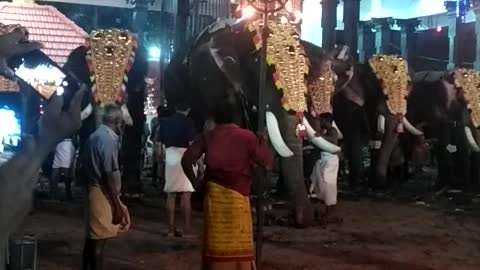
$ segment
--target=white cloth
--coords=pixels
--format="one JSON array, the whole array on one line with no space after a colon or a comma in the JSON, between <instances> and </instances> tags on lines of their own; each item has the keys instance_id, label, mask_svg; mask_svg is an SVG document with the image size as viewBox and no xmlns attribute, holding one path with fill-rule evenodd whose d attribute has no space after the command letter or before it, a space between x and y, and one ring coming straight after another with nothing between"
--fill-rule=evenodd
<instances>
[{"instance_id":1,"label":"white cloth","mask_svg":"<svg viewBox=\"0 0 480 270\"><path fill-rule=\"evenodd\" d=\"M53 164L52 168L71 168L75 156L76 150L71 140L70 139L66 139L57 145Z\"/></svg>"},{"instance_id":2,"label":"white cloth","mask_svg":"<svg viewBox=\"0 0 480 270\"><path fill-rule=\"evenodd\" d=\"M181 165L181 160L186 149L187 148L170 147L166 148L165 161L165 184L164 191L168 193L183 192L193 192L195 191L190 181L185 174Z\"/></svg>"},{"instance_id":3,"label":"white cloth","mask_svg":"<svg viewBox=\"0 0 480 270\"><path fill-rule=\"evenodd\" d=\"M335 205L337 202L337 179L339 167L339 159L337 155L325 152L321 152L321 159L317 161L312 172L311 179L312 183L310 188L310 192L313 193L314 192L318 199L323 200L326 206Z\"/></svg>"}]
</instances>

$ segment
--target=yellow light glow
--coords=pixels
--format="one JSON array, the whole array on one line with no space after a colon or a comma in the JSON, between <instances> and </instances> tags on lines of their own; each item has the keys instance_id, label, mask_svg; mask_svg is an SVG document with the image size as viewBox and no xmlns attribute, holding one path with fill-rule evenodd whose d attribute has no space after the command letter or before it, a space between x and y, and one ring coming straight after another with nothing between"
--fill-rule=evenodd
<instances>
[{"instance_id":1,"label":"yellow light glow","mask_svg":"<svg viewBox=\"0 0 480 270\"><path fill-rule=\"evenodd\" d=\"M244 8L243 8L242 12L242 16L241 20L250 18L254 16L256 12L256 10L251 6L249 5Z\"/></svg>"}]
</instances>

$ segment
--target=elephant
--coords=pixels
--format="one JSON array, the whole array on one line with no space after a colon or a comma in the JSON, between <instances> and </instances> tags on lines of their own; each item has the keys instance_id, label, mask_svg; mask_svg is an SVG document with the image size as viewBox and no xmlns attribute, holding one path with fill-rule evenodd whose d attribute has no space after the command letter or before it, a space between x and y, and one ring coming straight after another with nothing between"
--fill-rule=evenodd
<instances>
[{"instance_id":1,"label":"elephant","mask_svg":"<svg viewBox=\"0 0 480 270\"><path fill-rule=\"evenodd\" d=\"M254 130L258 128L259 94L259 86L260 54L258 46L261 42L262 36L254 24L247 21L236 22L220 21L211 25L200 35L184 60L180 57L175 58L166 70L165 89L168 104L188 103L191 108L191 115L200 131L216 104L224 102L226 98L233 98L235 102L235 122L242 127ZM295 217L295 224L300 227L308 226L313 219L313 210L310 204L304 182L303 165L303 134L315 145L329 152L339 152L340 148L315 135L315 124L308 121L317 118L310 116L305 97L306 86L317 80L325 80L323 71L329 56L319 47L299 39L298 33L293 27L286 30L290 33L284 37L290 41L289 46L279 48L289 50L284 54L267 54L270 64L267 70L266 88L262 96L266 111L265 116L266 126L272 146L280 156L280 171L290 195ZM296 77L288 77L292 80L298 80L299 96L292 96L296 93L286 93L286 86L293 81L278 79L276 75L281 72L294 72ZM284 26L272 24L268 50L277 50L278 43L274 43L276 27ZM288 62L282 55L295 56L296 66L287 66L288 70L282 70ZM325 97L325 101L330 107L330 97ZM310 69L309 75L298 72ZM333 78L329 78L331 83L333 88ZM302 101L293 102L296 98ZM314 96L308 93L310 99Z\"/></svg>"},{"instance_id":2,"label":"elephant","mask_svg":"<svg viewBox=\"0 0 480 270\"><path fill-rule=\"evenodd\" d=\"M350 184L354 186L367 177L362 157L362 147L369 141L371 152L371 160L369 182L372 186L382 188L386 186L388 168L394 161L395 153L398 149L399 135L405 130L416 136L423 135L422 131L415 128L405 116L407 103L407 97L411 88L410 75L406 61L400 57L388 55L373 55L367 63L362 64L354 62L347 46L343 45L336 48L331 54L333 58L333 68L338 77L333 104L333 112L335 120L344 135L346 157L349 162L350 176ZM393 81L401 79L401 87L394 86Z\"/></svg>"},{"instance_id":3,"label":"elephant","mask_svg":"<svg viewBox=\"0 0 480 270\"><path fill-rule=\"evenodd\" d=\"M99 125L102 111L102 103L114 102L121 106L126 124L122 138L122 144L120 152L124 181L131 185L136 186L137 192L140 191L141 153L145 119L144 110L145 88L145 79L147 68L147 59L144 47L135 48L133 45L132 54L121 57L120 44L129 38L135 43L134 36L127 31L109 29L93 31L90 40L86 46L80 46L71 52L64 67L81 83L87 85L89 89L96 89L96 93L89 91L88 95L84 97L81 114L82 122L82 127L79 132L80 144L80 153L82 152L84 143ZM109 57L122 62L116 67L117 75L115 80L113 74L108 73L108 67L104 65ZM107 72L103 73L92 71L92 57L97 69L105 68ZM92 55L91 51L95 48L93 42L101 43L96 46L101 48L98 55ZM115 44L106 40L110 33L117 39ZM104 85L111 80L118 85ZM67 95L73 95L72 91L67 89ZM127 72L118 72L118 70L129 70ZM125 69L120 66L125 64ZM128 80L123 79L128 75Z\"/></svg>"},{"instance_id":4,"label":"elephant","mask_svg":"<svg viewBox=\"0 0 480 270\"><path fill-rule=\"evenodd\" d=\"M476 93L480 77L476 71L461 69L451 71L428 71L416 73L413 79L413 88L409 98L407 115L415 125L425 124L425 137L432 138L436 141L435 146L435 154L437 159L439 176L437 184L438 189L448 186L461 188L472 183L472 176L479 177L477 167L471 162L478 162L478 134L476 120L477 106Z\"/></svg>"}]
</instances>

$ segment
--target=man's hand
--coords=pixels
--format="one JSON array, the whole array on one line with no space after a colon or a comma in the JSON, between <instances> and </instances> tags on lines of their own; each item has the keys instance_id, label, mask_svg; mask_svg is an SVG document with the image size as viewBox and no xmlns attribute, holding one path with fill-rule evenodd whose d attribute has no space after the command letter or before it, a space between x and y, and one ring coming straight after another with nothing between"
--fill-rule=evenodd
<instances>
[{"instance_id":1,"label":"man's hand","mask_svg":"<svg viewBox=\"0 0 480 270\"><path fill-rule=\"evenodd\" d=\"M47 147L48 148L52 148L66 137L70 136L81 127L81 120L80 116L81 110L81 105L83 97L86 92L86 86L82 85L79 91L74 96L71 101L68 111L62 111L63 103L63 97L55 95L52 97L50 102L47 106L43 115L40 120L40 131L38 139L38 143Z\"/></svg>"},{"instance_id":2,"label":"man's hand","mask_svg":"<svg viewBox=\"0 0 480 270\"><path fill-rule=\"evenodd\" d=\"M6 77L11 79L14 77L14 73L7 65L7 59L14 56L22 54L27 53L36 49L39 49L43 46L37 42L28 42L28 38L26 34L26 30L20 27L7 34L0 35L0 74Z\"/></svg>"}]
</instances>

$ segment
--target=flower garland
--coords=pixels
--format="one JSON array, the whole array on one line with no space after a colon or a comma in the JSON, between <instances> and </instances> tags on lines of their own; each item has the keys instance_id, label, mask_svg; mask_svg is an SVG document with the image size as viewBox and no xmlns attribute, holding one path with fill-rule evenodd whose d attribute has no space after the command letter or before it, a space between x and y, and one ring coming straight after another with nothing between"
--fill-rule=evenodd
<instances>
[{"instance_id":1,"label":"flower garland","mask_svg":"<svg viewBox=\"0 0 480 270\"><path fill-rule=\"evenodd\" d=\"M95 101L99 104L104 104L111 103L122 104L126 96L126 85L128 82L128 74L134 62L136 50L138 45L136 36L128 31L116 29L100 29L92 32L87 42L87 46L88 50L86 58L90 74L90 79L93 85L92 89Z\"/></svg>"}]
</instances>

